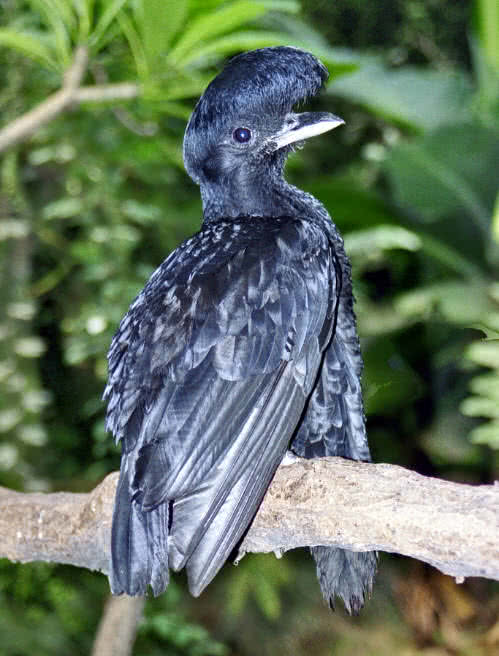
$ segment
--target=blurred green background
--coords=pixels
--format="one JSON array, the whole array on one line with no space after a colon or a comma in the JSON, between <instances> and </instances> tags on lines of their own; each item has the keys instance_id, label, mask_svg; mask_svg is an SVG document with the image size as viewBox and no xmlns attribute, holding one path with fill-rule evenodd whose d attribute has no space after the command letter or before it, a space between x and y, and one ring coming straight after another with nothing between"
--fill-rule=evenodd
<instances>
[{"instance_id":1,"label":"blurred green background","mask_svg":"<svg viewBox=\"0 0 499 656\"><path fill-rule=\"evenodd\" d=\"M5 126L59 89L79 43L88 45L90 55L84 85L136 83L131 100L79 103L38 130L33 137L0 153L0 484L21 490L88 490L119 465L119 453L104 429L103 387L106 375L106 351L119 320L152 271L180 241L200 227L200 194L182 168L182 139L186 121L198 96L230 55L257 47L287 43L305 48L322 58L331 72L328 88L311 106L344 116L346 126L309 143L288 161L288 179L322 199L344 236L353 264L358 317L365 361L364 386L373 459L401 464L426 474L463 482L488 483L498 474L499 424L499 10L496 0L378 0L275 0L2 0L0 7L0 126ZM477 578L461 585L416 561L383 554L373 597L358 619L329 611L322 602L311 559L304 550L283 557L247 556L237 568L227 566L198 601L188 597L182 576L176 577L164 597L148 600L134 654L195 656L400 654L490 654L499 648L499 594L497 585ZM104 576L74 568L41 564L19 565L0 560L0 656L88 654L109 588Z\"/></svg>"}]
</instances>

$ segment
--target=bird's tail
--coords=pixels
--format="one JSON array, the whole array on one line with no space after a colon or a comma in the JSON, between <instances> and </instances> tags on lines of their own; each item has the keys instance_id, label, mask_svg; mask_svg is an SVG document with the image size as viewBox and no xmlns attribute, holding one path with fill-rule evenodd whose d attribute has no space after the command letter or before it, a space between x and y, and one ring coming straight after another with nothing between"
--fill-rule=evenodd
<instances>
[{"instance_id":1,"label":"bird's tail","mask_svg":"<svg viewBox=\"0 0 499 656\"><path fill-rule=\"evenodd\" d=\"M112 594L144 595L148 585L151 585L154 595L159 595L165 590L169 582L168 553L167 540L168 542L169 506L167 501L156 508L145 512L141 509L140 500L131 496L128 473L128 467L124 466L122 470L117 488L112 527L110 581Z\"/></svg>"},{"instance_id":2,"label":"bird's tail","mask_svg":"<svg viewBox=\"0 0 499 656\"><path fill-rule=\"evenodd\" d=\"M377 568L377 553L373 551L365 552L355 552L333 547L316 546L310 549L316 563L318 580L324 597L333 610L335 596L341 597L349 614L357 614L365 603L365 598L370 596L372 589L373 581Z\"/></svg>"}]
</instances>

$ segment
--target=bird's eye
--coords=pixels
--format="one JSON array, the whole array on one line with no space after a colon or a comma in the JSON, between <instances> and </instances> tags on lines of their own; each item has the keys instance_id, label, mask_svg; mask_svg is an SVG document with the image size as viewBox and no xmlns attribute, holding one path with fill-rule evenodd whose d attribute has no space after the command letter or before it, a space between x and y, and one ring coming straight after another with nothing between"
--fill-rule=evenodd
<instances>
[{"instance_id":1,"label":"bird's eye","mask_svg":"<svg viewBox=\"0 0 499 656\"><path fill-rule=\"evenodd\" d=\"M234 140L240 143L246 143L250 141L251 137L251 131L247 128L240 127L235 130L234 129L233 136Z\"/></svg>"}]
</instances>

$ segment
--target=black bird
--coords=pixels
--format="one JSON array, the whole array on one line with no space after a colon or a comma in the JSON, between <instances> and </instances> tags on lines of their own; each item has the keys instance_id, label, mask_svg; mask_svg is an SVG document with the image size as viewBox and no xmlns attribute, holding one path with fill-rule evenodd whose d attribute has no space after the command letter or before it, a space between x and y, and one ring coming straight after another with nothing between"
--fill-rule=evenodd
<instances>
[{"instance_id":1,"label":"black bird","mask_svg":"<svg viewBox=\"0 0 499 656\"><path fill-rule=\"evenodd\" d=\"M186 569L191 593L196 596L208 585L241 540L287 450L306 458L334 455L369 461L360 384L362 363L356 329L349 262L340 236L322 203L283 180L285 159L296 143L339 126L343 121L330 113L293 113L293 106L316 94L329 75L324 67L312 54L290 47L274 47L245 53L232 59L206 89L188 123L184 143L184 159L187 172L200 187L203 205L202 230L180 245L155 272L131 306L112 341L109 356L107 427L122 444L121 469L113 518L111 582L112 593L144 594L149 584L157 596L169 583L169 570ZM377 560L375 552L355 552L318 545L312 549L323 594L330 605L338 594L349 612L358 612L371 588Z\"/></svg>"}]
</instances>

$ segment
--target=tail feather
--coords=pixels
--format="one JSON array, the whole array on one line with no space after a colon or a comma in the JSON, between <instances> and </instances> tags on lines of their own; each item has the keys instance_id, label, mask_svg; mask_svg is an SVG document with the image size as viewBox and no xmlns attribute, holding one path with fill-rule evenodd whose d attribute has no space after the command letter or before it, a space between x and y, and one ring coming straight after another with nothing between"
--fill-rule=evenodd
<instances>
[{"instance_id":1,"label":"tail feather","mask_svg":"<svg viewBox=\"0 0 499 656\"><path fill-rule=\"evenodd\" d=\"M319 546L310 548L316 563L317 574L323 596L334 610L334 599L336 595L342 599L349 614L357 615L372 591L373 580L377 569L377 553L373 551L365 552L353 552L339 548Z\"/></svg>"},{"instance_id":2,"label":"tail feather","mask_svg":"<svg viewBox=\"0 0 499 656\"><path fill-rule=\"evenodd\" d=\"M169 510L168 503L164 503L151 511L144 512L139 501L131 496L127 469L126 465L122 470L116 494L112 528L110 581L112 594L126 594L131 596L144 595L150 584L155 597L165 591L169 581L168 558L168 518Z\"/></svg>"}]
</instances>

